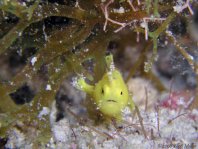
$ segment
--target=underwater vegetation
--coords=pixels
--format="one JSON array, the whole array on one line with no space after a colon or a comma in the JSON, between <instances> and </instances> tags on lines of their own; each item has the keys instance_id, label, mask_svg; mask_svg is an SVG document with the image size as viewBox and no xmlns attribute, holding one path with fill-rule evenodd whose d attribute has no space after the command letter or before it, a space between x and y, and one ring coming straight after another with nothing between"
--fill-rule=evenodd
<instances>
[{"instance_id":1,"label":"underwater vegetation","mask_svg":"<svg viewBox=\"0 0 198 149\"><path fill-rule=\"evenodd\" d=\"M196 0L139 0L135 1L125 0L67 0L1 0L0 3L0 139L4 140L8 131L13 127L17 126L25 132L31 127L38 129L35 139L31 141L36 145L48 142L51 137L50 123L47 115L39 116L40 112L46 108L50 108L55 99L63 81L74 76L82 75L90 80L90 85L100 81L106 70L105 59L106 53L112 52L116 61L124 52L122 46L130 42L130 45L137 46L141 46L140 53L133 64L129 63L126 70L121 70L127 72L124 78L126 82L135 75L139 75L151 80L160 93L166 89L155 74L151 71L154 64L161 59L165 58L165 55L160 55L158 49L162 47L167 47L168 53L173 53L180 57L166 67L158 66L161 72L168 76L172 76L176 74L183 74L189 87L196 90L196 94L192 106L198 107L198 92L196 87L198 82L198 51L197 47L198 41L198 4ZM120 48L115 49L116 44L120 44ZM177 73L171 67L176 67ZM185 61L181 65L180 61ZM93 66L90 68L89 62Z\"/></svg>"}]
</instances>

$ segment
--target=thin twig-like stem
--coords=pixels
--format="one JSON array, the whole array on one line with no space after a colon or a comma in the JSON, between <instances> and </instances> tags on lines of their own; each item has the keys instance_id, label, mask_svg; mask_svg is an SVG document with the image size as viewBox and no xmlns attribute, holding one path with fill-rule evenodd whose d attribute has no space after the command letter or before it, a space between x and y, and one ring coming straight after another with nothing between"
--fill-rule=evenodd
<instances>
[{"instance_id":1,"label":"thin twig-like stem","mask_svg":"<svg viewBox=\"0 0 198 149\"><path fill-rule=\"evenodd\" d=\"M169 120L168 123L169 124L176 119L181 116L188 114L189 113L184 113L180 114L177 116Z\"/></svg>"},{"instance_id":2,"label":"thin twig-like stem","mask_svg":"<svg viewBox=\"0 0 198 149\"><path fill-rule=\"evenodd\" d=\"M145 101L145 113L147 111L148 105L148 91L146 86L145 89L145 96L146 94Z\"/></svg>"},{"instance_id":3,"label":"thin twig-like stem","mask_svg":"<svg viewBox=\"0 0 198 149\"><path fill-rule=\"evenodd\" d=\"M143 123L143 119L140 114L139 108L135 105L135 110L136 108L137 114L140 122L141 128L142 126L142 131L144 135L145 139L147 139L147 135L145 130L144 127Z\"/></svg>"},{"instance_id":4,"label":"thin twig-like stem","mask_svg":"<svg viewBox=\"0 0 198 149\"><path fill-rule=\"evenodd\" d=\"M194 69L197 74L196 70L197 71L198 70L198 66L194 61L192 58L193 57L189 55L186 51L178 42L170 32L166 32L166 34L170 41L174 44L176 48L184 57L188 62L192 69L193 71Z\"/></svg>"}]
</instances>

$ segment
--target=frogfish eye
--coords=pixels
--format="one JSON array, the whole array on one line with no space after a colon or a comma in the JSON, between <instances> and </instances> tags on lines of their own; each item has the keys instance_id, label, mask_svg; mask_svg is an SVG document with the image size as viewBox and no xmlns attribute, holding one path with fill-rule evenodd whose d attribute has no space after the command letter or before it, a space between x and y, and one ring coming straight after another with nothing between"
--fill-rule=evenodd
<instances>
[{"instance_id":1,"label":"frogfish eye","mask_svg":"<svg viewBox=\"0 0 198 149\"><path fill-rule=\"evenodd\" d=\"M101 93L104 94L104 89L102 87Z\"/></svg>"}]
</instances>

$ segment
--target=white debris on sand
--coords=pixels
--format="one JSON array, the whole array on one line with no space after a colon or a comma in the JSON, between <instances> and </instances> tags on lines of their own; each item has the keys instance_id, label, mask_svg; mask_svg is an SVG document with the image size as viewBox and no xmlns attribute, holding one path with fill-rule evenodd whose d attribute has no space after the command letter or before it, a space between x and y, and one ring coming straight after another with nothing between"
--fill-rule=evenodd
<instances>
[{"instance_id":1,"label":"white debris on sand","mask_svg":"<svg viewBox=\"0 0 198 149\"><path fill-rule=\"evenodd\" d=\"M5 146L5 148L11 149L18 148L19 148L25 145L25 138L24 134L20 132L20 131L16 129L12 129L10 132L9 130L8 137L9 138Z\"/></svg>"},{"instance_id":2,"label":"white debris on sand","mask_svg":"<svg viewBox=\"0 0 198 149\"><path fill-rule=\"evenodd\" d=\"M46 85L46 90L48 91L52 90L51 85L49 84Z\"/></svg>"},{"instance_id":3,"label":"white debris on sand","mask_svg":"<svg viewBox=\"0 0 198 149\"><path fill-rule=\"evenodd\" d=\"M113 9L114 13L121 13L119 14L125 13L125 9L122 7L118 8L120 9Z\"/></svg>"},{"instance_id":4,"label":"white debris on sand","mask_svg":"<svg viewBox=\"0 0 198 149\"><path fill-rule=\"evenodd\" d=\"M43 107L43 108L40 112L38 116L39 119L41 120L43 117L44 116L49 114L50 113L50 109L47 107Z\"/></svg>"},{"instance_id":5,"label":"white debris on sand","mask_svg":"<svg viewBox=\"0 0 198 149\"><path fill-rule=\"evenodd\" d=\"M34 66L34 65L37 61L37 57L33 57L31 60L31 65Z\"/></svg>"},{"instance_id":6,"label":"white debris on sand","mask_svg":"<svg viewBox=\"0 0 198 149\"><path fill-rule=\"evenodd\" d=\"M197 130L198 112L193 112L183 110L179 111L175 111L167 109L160 108L156 114L156 111L151 111L145 112L144 110L140 111L143 120L145 131L146 131L147 139L143 135L139 120L137 116L133 118L127 107L123 112L124 122L119 123L120 129L116 129L112 123L108 125L102 124L96 126L89 121L84 126L76 121L76 125L72 124L72 126L67 118L62 119L58 122L52 122L52 129L54 140L54 144L58 148L72 148L73 145L77 148L89 148L87 147L96 148L109 148L113 149L122 148L128 149L135 148L145 148L149 149L158 148L162 148L169 145L170 147L174 148L174 145L186 146L190 146L197 145L196 143L198 139ZM192 113L196 119L191 118ZM95 128L98 132L92 129ZM113 138L108 138L109 135ZM128 124L125 124L127 120ZM135 124L130 126L129 124ZM130 120L134 120L131 122Z\"/></svg>"}]
</instances>

